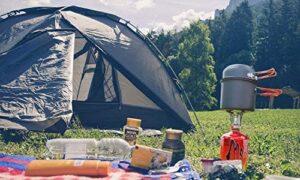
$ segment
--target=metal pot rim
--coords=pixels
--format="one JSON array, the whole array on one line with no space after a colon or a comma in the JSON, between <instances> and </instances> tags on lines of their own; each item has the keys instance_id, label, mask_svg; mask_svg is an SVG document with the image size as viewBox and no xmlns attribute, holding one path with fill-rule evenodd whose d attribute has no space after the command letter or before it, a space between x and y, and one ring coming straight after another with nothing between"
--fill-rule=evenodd
<instances>
[{"instance_id":1,"label":"metal pot rim","mask_svg":"<svg viewBox=\"0 0 300 180\"><path fill-rule=\"evenodd\" d=\"M221 83L225 81L232 80L237 80L248 81L256 85L257 84L257 80L249 78L241 77L226 77L222 79L221 79L220 83L221 81Z\"/></svg>"}]
</instances>

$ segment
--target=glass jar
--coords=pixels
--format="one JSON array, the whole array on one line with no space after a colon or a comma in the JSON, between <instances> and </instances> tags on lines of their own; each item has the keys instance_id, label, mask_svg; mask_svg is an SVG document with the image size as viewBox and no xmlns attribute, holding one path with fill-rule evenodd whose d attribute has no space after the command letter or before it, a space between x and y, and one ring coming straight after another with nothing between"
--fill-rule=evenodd
<instances>
[{"instance_id":1,"label":"glass jar","mask_svg":"<svg viewBox=\"0 0 300 180\"><path fill-rule=\"evenodd\" d=\"M127 123L124 127L123 129L124 133L124 139L131 145L135 145L136 143L137 138L140 133L141 133L142 129L140 126L141 126L141 119L129 118L127 118Z\"/></svg>"},{"instance_id":2,"label":"glass jar","mask_svg":"<svg viewBox=\"0 0 300 180\"><path fill-rule=\"evenodd\" d=\"M165 150L170 151L174 154L172 154L172 159L171 164L172 166L176 164L179 161L185 158L185 146L181 139L183 132L184 131L173 129L167 129L166 132L166 136L165 140L162 145L162 148Z\"/></svg>"}]
</instances>

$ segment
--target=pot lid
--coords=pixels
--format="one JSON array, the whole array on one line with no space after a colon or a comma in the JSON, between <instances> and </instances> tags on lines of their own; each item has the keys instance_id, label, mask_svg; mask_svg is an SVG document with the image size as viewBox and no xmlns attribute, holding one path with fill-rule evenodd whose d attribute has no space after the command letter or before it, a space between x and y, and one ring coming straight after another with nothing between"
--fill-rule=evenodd
<instances>
[{"instance_id":1,"label":"pot lid","mask_svg":"<svg viewBox=\"0 0 300 180\"><path fill-rule=\"evenodd\" d=\"M255 79L255 70L250 66L243 64L234 64L227 66L223 71L223 78L234 77L240 77L244 78Z\"/></svg>"}]
</instances>

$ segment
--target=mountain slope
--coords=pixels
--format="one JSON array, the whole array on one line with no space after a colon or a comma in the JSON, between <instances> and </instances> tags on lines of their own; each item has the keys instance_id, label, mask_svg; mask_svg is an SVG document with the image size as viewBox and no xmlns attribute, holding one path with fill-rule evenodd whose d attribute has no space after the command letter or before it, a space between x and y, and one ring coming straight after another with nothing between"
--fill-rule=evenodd
<instances>
[{"instance_id":1,"label":"mountain slope","mask_svg":"<svg viewBox=\"0 0 300 180\"><path fill-rule=\"evenodd\" d=\"M263 8L269 1L270 0L248 0L248 2L250 6L252 9L253 10L257 12L260 12ZM226 14L230 15L242 2L247 1L245 0L230 0L229 5L224 9ZM215 12L215 15L216 17L219 16L221 10L217 9ZM275 0L273 1L277 1L279 0Z\"/></svg>"}]
</instances>

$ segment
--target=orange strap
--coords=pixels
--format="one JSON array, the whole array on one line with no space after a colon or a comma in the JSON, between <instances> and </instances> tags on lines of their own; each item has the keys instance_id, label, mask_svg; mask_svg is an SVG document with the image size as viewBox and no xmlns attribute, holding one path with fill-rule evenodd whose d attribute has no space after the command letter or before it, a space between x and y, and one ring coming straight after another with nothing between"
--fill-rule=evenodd
<instances>
[{"instance_id":1,"label":"orange strap","mask_svg":"<svg viewBox=\"0 0 300 180\"><path fill-rule=\"evenodd\" d=\"M262 71L255 72L255 75L264 75L260 77L257 77L258 80L266 79L268 78L275 77L277 74L276 70L273 68L270 69Z\"/></svg>"},{"instance_id":2,"label":"orange strap","mask_svg":"<svg viewBox=\"0 0 300 180\"><path fill-rule=\"evenodd\" d=\"M280 89L265 88L263 87L256 87L260 90L264 92L259 94L261 96L272 97L276 97L282 94L284 92Z\"/></svg>"}]
</instances>

